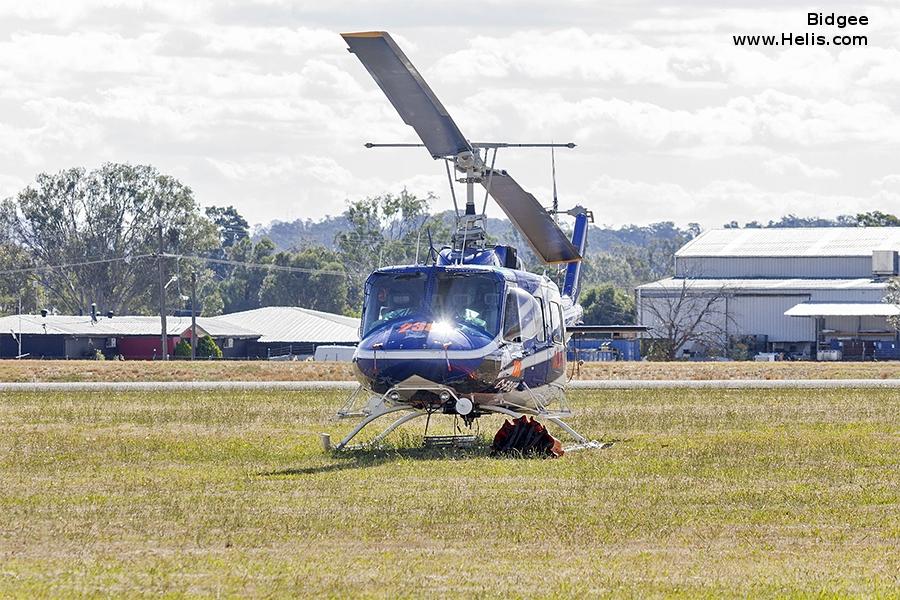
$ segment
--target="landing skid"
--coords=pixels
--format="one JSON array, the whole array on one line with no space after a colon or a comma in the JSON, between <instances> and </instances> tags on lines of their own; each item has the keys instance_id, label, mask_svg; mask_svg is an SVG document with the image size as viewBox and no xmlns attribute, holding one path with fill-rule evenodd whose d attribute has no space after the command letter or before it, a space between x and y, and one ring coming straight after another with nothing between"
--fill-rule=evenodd
<instances>
[{"instance_id":1,"label":"landing skid","mask_svg":"<svg viewBox=\"0 0 900 600\"><path fill-rule=\"evenodd\" d=\"M397 401L398 393L414 391L409 388L393 388L379 397L374 395L370 399L367 407L360 410L355 409L355 404L360 395L367 391L361 385L350 397L347 402L337 414L337 418L364 417L362 421L345 437L336 445L332 447L329 434L321 435L323 450L339 451L377 447L389 434L402 425L420 417L441 413L437 409L425 410ZM515 419L527 414L556 425L574 439L576 443L563 448L567 452L585 449L599 449L605 447L602 443L587 439L562 420L560 416L568 416L572 413L567 409L563 412L548 412L543 404L539 402L537 410L517 406L513 409L498 405L478 404L478 410L506 415ZM365 444L350 446L349 444L362 430L375 421L387 415L401 412L405 412L374 438ZM458 396L449 388L437 385L433 388L416 388L416 390L426 389L448 394L455 400Z\"/></svg>"}]
</instances>

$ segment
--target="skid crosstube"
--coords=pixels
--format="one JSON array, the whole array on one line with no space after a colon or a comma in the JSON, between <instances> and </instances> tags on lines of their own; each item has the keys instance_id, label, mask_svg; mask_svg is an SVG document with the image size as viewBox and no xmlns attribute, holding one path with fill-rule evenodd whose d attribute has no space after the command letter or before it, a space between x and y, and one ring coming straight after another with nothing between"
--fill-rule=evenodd
<instances>
[{"instance_id":1,"label":"skid crosstube","mask_svg":"<svg viewBox=\"0 0 900 600\"><path fill-rule=\"evenodd\" d=\"M438 413L438 409L419 408L398 400L401 393L408 394L420 391L429 391L449 395L449 399L456 401L459 397L452 389L444 386L402 387L394 387L380 396L370 396L369 406L357 411L354 406L361 394L368 391L361 385L348 399L347 403L337 413L337 418L364 417L333 449L335 451L376 446L398 427L420 417ZM603 448L602 443L589 440L563 421L558 413L551 413L545 410L531 410L524 407L508 407L499 405L475 404L476 418L482 413L494 413L509 416L515 419L527 414L554 424L565 432L575 440L575 444L563 449L568 452L581 449ZM402 412L407 413L394 420L391 424L365 445L352 447L348 444L367 426L384 416ZM324 450L331 450L330 436L323 434L322 439Z\"/></svg>"}]
</instances>

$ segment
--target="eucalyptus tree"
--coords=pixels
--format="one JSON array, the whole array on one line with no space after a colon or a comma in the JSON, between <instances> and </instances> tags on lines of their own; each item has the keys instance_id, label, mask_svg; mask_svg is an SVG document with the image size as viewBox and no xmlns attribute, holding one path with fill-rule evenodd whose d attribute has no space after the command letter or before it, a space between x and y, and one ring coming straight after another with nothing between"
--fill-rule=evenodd
<instances>
[{"instance_id":1,"label":"eucalyptus tree","mask_svg":"<svg viewBox=\"0 0 900 600\"><path fill-rule=\"evenodd\" d=\"M0 215L7 240L25 252L34 265L46 267L69 266L40 270L35 276L49 304L62 312L79 312L95 302L101 309L119 312L154 312L158 289L157 254L160 244L159 233L161 229L163 251L174 254L200 255L220 246L216 226L201 213L190 188L151 166L108 163L95 170L73 168L50 174L40 173L32 184L2 203ZM187 281L189 271L205 268L199 262L167 258L164 263L166 279L170 282ZM177 282L168 293L176 295L180 290Z\"/></svg>"}]
</instances>

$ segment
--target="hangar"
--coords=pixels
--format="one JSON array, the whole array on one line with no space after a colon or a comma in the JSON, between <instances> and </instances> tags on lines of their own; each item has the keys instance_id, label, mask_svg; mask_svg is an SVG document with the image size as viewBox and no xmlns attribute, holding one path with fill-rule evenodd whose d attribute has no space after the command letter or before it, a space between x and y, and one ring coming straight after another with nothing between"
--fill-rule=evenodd
<instances>
[{"instance_id":1,"label":"hangar","mask_svg":"<svg viewBox=\"0 0 900 600\"><path fill-rule=\"evenodd\" d=\"M30 358L92 358L98 350L108 358L121 356L127 359L155 359L160 357L161 329L159 316L92 316L35 314L0 316L0 358L13 358L26 355ZM355 346L358 341L359 319L297 307L265 307L258 309L211 317L197 317L198 336L211 336L223 352L223 357L233 359L304 358L312 356L319 345ZM191 318L170 315L166 318L168 353L173 356L175 345L182 339L190 339Z\"/></svg>"},{"instance_id":2,"label":"hangar","mask_svg":"<svg viewBox=\"0 0 900 600\"><path fill-rule=\"evenodd\" d=\"M34 315L13 315L0 317L0 358L11 358L26 355L30 358L92 358L98 350L108 358L119 356L129 359L154 359L160 357L161 329L159 316L91 316L38 314ZM243 356L249 342L259 337L257 333L240 327L218 318L197 317L198 337L209 336L214 339L226 358ZM166 316L168 353L173 354L175 346L180 339L190 339L191 321L189 317Z\"/></svg>"},{"instance_id":3,"label":"hangar","mask_svg":"<svg viewBox=\"0 0 900 600\"><path fill-rule=\"evenodd\" d=\"M683 344L678 355L723 355L739 341L755 352L783 353L788 358L900 359L898 332L889 324L888 317L900 314L899 307L883 302L889 280L898 274L898 251L900 247L900 227L872 227L868 228L778 228L718 229L702 233L675 253L675 276L636 287L636 300L639 322L651 328L649 338L660 338L672 323L690 324L698 320L707 334L703 340ZM698 313L707 310L705 319Z\"/></svg>"},{"instance_id":4,"label":"hangar","mask_svg":"<svg viewBox=\"0 0 900 600\"><path fill-rule=\"evenodd\" d=\"M258 337L248 344L246 357L254 358L308 357L314 355L316 348L321 345L332 345L355 346L359 340L360 320L357 318L299 307L279 306L270 306L213 317L212 321L221 320L256 333Z\"/></svg>"}]
</instances>

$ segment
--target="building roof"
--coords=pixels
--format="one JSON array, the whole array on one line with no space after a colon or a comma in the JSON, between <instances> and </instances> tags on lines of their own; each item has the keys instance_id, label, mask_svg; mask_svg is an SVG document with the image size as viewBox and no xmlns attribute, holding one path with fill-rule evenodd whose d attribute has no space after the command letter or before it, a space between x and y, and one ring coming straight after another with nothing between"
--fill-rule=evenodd
<instances>
[{"instance_id":1,"label":"building roof","mask_svg":"<svg viewBox=\"0 0 900 600\"><path fill-rule=\"evenodd\" d=\"M871 256L873 250L900 250L900 227L827 227L823 228L779 228L715 229L704 232L689 242L676 252L676 257L760 257Z\"/></svg>"},{"instance_id":2,"label":"building roof","mask_svg":"<svg viewBox=\"0 0 900 600\"><path fill-rule=\"evenodd\" d=\"M851 317L874 316L883 317L900 316L900 309L897 305L886 303L867 303L861 302L849 303L804 302L796 305L784 312L784 316L800 317L853 316Z\"/></svg>"},{"instance_id":3,"label":"building roof","mask_svg":"<svg viewBox=\"0 0 900 600\"><path fill-rule=\"evenodd\" d=\"M251 330L260 334L259 342L266 343L280 342L287 343L307 342L312 343L358 343L359 337L360 319L297 307L264 307L256 309L228 314L221 317L212 317L211 320L224 319L245 329Z\"/></svg>"},{"instance_id":4,"label":"building roof","mask_svg":"<svg viewBox=\"0 0 900 600\"><path fill-rule=\"evenodd\" d=\"M879 281L868 278L844 279L804 279L800 278L786 279L729 279L677 278L667 278L654 282L641 285L635 289L646 291L668 291L681 289L684 284L691 290L766 291L842 290L883 291L887 288L887 281Z\"/></svg>"},{"instance_id":5,"label":"building roof","mask_svg":"<svg viewBox=\"0 0 900 600\"><path fill-rule=\"evenodd\" d=\"M160 318L156 316L116 316L111 319L100 315L95 322L89 316L55 315L48 314L45 318L40 315L11 315L0 318L0 335L10 332L29 334L70 335L89 337L157 336L161 334ZM256 338L259 334L254 331L243 328L219 317L197 317L198 329L213 337ZM166 316L167 335L178 336L191 328L191 317Z\"/></svg>"}]
</instances>

